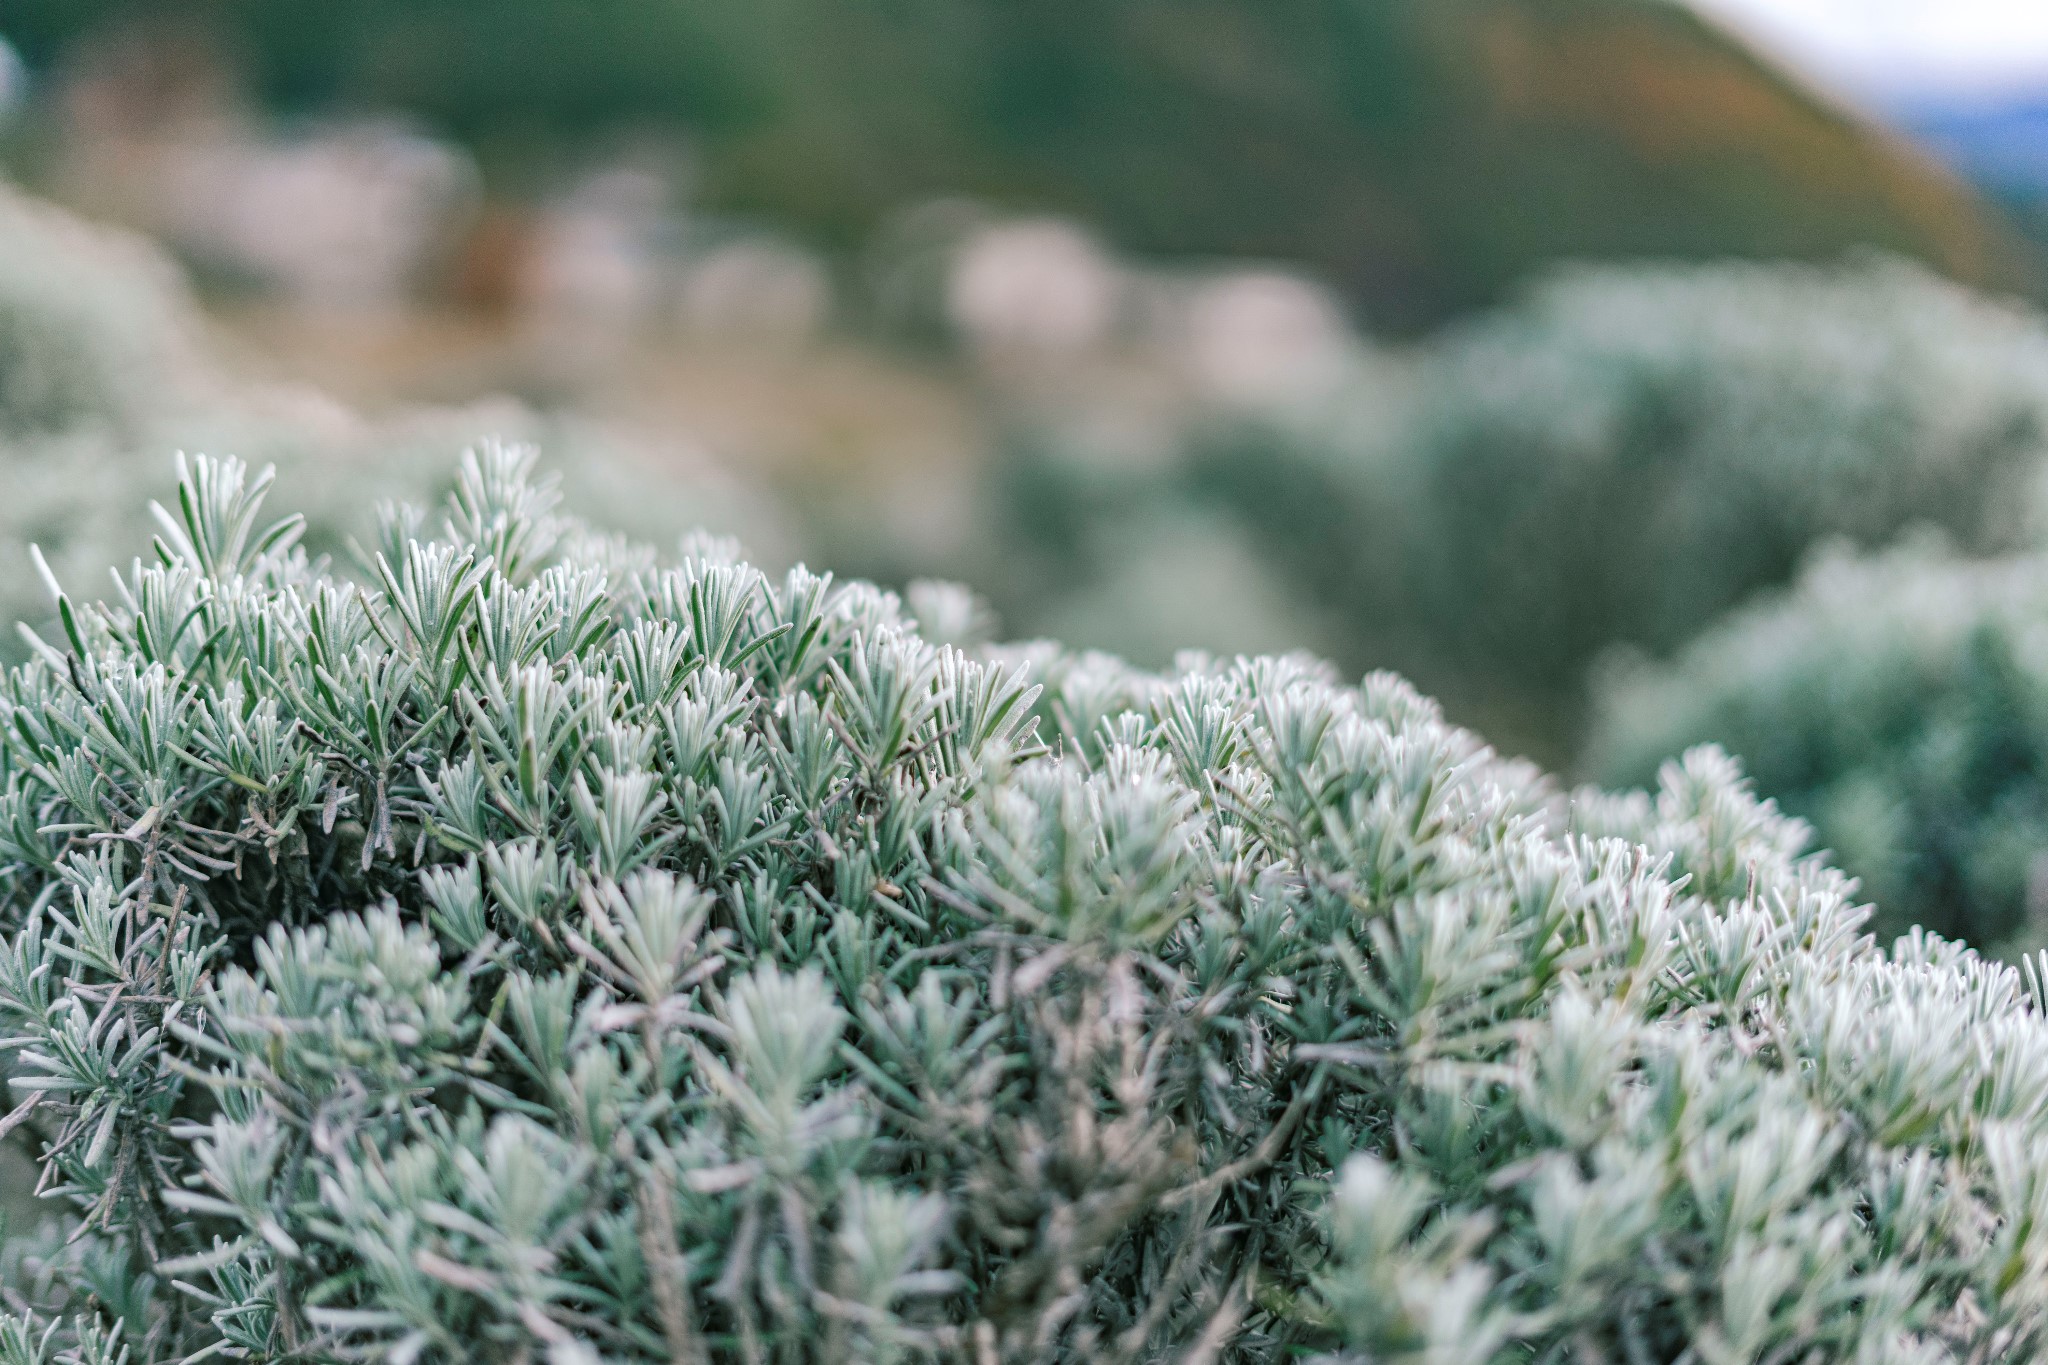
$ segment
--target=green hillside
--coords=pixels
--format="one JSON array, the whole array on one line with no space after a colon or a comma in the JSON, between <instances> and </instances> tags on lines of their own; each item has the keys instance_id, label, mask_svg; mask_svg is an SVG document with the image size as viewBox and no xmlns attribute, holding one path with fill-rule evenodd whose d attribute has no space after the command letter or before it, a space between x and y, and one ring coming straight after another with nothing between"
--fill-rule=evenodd
<instances>
[{"instance_id":1,"label":"green hillside","mask_svg":"<svg viewBox=\"0 0 2048 1365\"><path fill-rule=\"evenodd\" d=\"M342 7L241 0L12 0L0 27L39 67L58 65L69 42L117 24L205 28L278 109L299 112L358 106L407 109L476 146L497 184L512 190L594 138L657 126L688 133L699 155L702 190L716 206L782 217L829 246L859 243L886 212L930 193L972 192L1013 207L1066 210L1102 227L1123 248L1152 254L1258 256L1299 262L1339 282L1377 325L1412 327L1493 299L1536 267L1563 256L1827 256L1866 243L1916 256L1971 284L2024 291L2037 279L2030 249L1948 176L1799 90L1682 7L1659 0L901 0L857 6L818 0L609 0L361 0Z\"/></svg>"}]
</instances>

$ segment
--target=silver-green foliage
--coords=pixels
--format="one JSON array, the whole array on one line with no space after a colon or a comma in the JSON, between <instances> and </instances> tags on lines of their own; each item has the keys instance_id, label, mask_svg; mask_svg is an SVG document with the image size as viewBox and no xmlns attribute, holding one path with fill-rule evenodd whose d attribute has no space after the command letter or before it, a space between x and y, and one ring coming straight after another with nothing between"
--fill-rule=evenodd
<instances>
[{"instance_id":1,"label":"silver-green foliage","mask_svg":"<svg viewBox=\"0 0 2048 1365\"><path fill-rule=\"evenodd\" d=\"M1792 591L1749 607L1709 630L1668 664L1618 664L1602 678L1587 762L1601 779L1623 784L1652 778L1661 754L1711 740L1743 754L1756 781L1807 821L1897 928L1919 923L1991 948L2036 946L2048 924L2048 565L2037 554L1987 561L1962 560L1932 544L1914 543L1867 559L1836 551L1816 560Z\"/></svg>"},{"instance_id":2,"label":"silver-green foliage","mask_svg":"<svg viewBox=\"0 0 2048 1365\"><path fill-rule=\"evenodd\" d=\"M1880 956L1841 877L1712 750L1667 768L1656 797L1563 796L1526 766L1501 762L1390 676L1349 688L1304 659L1185 660L1166 676L1044 646L934 644L926 631L971 635L979 615L956 589L894 595L798 570L772 581L708 540L671 562L561 521L525 454L490 448L467 463L445 518L393 510L363 586L309 564L238 464L190 469L155 563L133 567L112 603L62 602L61 630L7 678L0 714L0 1020L15 1105L5 1124L36 1150L64 1227L8 1248L0 1362L201 1360L1277 1361L1306 1352L1362 1361L1922 1362L2024 1358L2048 1343L2048 1033L2037 980L1919 935Z\"/></svg>"}]
</instances>

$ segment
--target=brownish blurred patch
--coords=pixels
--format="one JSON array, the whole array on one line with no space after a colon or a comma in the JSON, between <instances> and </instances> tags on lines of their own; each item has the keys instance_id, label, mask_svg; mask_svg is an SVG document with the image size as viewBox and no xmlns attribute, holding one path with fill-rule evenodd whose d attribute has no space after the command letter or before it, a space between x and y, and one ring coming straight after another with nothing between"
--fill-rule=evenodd
<instances>
[{"instance_id":1,"label":"brownish blurred patch","mask_svg":"<svg viewBox=\"0 0 2048 1365\"><path fill-rule=\"evenodd\" d=\"M1479 21L1474 51L1481 57L1499 119L1614 139L1647 165L1708 180L1733 173L1797 191L1773 197L1775 211L1816 218L1832 213L1866 215L1873 224L1903 223L1920 250L1956 279L2014 289L2033 283L2035 272L2023 246L1972 190L1920 152L1824 98L1726 33L1704 31L1680 42L1685 26L1666 14L1634 16L1516 6L1491 8Z\"/></svg>"}]
</instances>

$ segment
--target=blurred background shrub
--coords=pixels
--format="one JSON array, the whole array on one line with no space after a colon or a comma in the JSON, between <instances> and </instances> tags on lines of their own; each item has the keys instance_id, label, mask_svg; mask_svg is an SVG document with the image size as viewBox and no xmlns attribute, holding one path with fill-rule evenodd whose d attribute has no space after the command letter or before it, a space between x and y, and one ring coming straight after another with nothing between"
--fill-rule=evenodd
<instances>
[{"instance_id":1,"label":"blurred background shrub","mask_svg":"<svg viewBox=\"0 0 2048 1365\"><path fill-rule=\"evenodd\" d=\"M2048 430L2048 330L2034 314L1980 298L1901 260L1876 259L1826 268L1785 265L1576 268L1540 283L1518 302L1401 355L1362 355L1338 389L1266 409L1190 410L1163 457L1115 459L1089 449L1090 432L1041 422L994 485L994 516L1025 555L1039 547L1059 568L1034 601L1014 574L989 579L1013 619L1052 626L1072 622L1068 593L1092 601L1135 560L1152 563L1161 518L1199 519L1216 563L1258 559L1252 570L1217 570L1243 590L1204 598L1211 608L1273 621L1254 586L1295 603L1295 628L1350 667L1397 666L1502 742L1562 762L1578 739L1586 669L1603 649L1621 643L1667 653L1753 591L1788 579L1810 545L1832 536L1876 546L1916 522L1938 526L1972 551L2026 545L2037 535ZM1104 642L1137 638L1142 627L1093 624ZM1142 595L1116 593L1136 617L1150 612Z\"/></svg>"},{"instance_id":2,"label":"blurred background shrub","mask_svg":"<svg viewBox=\"0 0 2048 1365\"><path fill-rule=\"evenodd\" d=\"M569 414L543 415L503 398L453 407L413 406L368 418L309 386L254 382L222 364L207 322L172 262L140 237L92 225L0 185L0 567L0 614L8 620L45 618L53 607L27 559L27 546L38 545L61 580L73 583L148 550L154 527L144 511L147 495L169 496L164 453L172 449L227 449L282 468L308 499L311 546L335 554L372 525L360 503L365 485L397 498L437 492L443 454L485 430L549 441L573 473L571 497L609 525L663 534L699 521L780 548L773 512L688 449L649 450L636 437Z\"/></svg>"},{"instance_id":3,"label":"blurred background shrub","mask_svg":"<svg viewBox=\"0 0 2048 1365\"><path fill-rule=\"evenodd\" d=\"M1999 560L1965 560L1938 543L1923 541L1867 558L1836 549L1817 558L1793 589L1745 608L1699 636L1666 665L1617 660L1602 680L1586 766L1603 781L1653 782L1661 756L1709 739L1743 754L1760 787L1808 821L1880 908L1880 929L1901 933L1915 923L2011 954L2048 946L2048 562L2036 555Z\"/></svg>"},{"instance_id":4,"label":"blurred background shrub","mask_svg":"<svg viewBox=\"0 0 2048 1365\"><path fill-rule=\"evenodd\" d=\"M1659 0L1374 0L1132 0L1107 6L1075 0L915 0L879 8L786 0L741 5L567 4L554 0L374 0L312 9L260 0L13 0L3 29L36 68L229 65L258 105L296 118L348 109L401 110L468 147L496 192L518 193L622 138L687 143L692 179L707 207L792 224L818 244L855 248L901 207L937 195L966 195L1075 216L1139 253L1290 260L1327 278L1378 324L1414 328L1500 297L1545 261L1583 256L1822 256L1865 243L1911 253L1978 284L2015 288L2040 272L2012 227L1951 179L1789 77L1686 6Z\"/></svg>"}]
</instances>

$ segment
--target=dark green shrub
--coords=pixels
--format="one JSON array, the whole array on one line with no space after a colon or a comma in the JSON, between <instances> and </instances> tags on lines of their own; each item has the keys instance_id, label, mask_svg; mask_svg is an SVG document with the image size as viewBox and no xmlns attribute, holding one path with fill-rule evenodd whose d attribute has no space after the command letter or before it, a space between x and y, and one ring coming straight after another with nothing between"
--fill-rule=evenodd
<instances>
[{"instance_id":1,"label":"dark green shrub","mask_svg":"<svg viewBox=\"0 0 2048 1365\"><path fill-rule=\"evenodd\" d=\"M1759 786L1816 826L1819 838L1883 908L1881 922L1898 929L1917 923L1994 948L2038 945L2048 927L2048 567L2037 557L1973 563L1922 544L1865 560L1834 553L1815 564L1790 593L1750 606L1702 635L1667 666L1619 666L1604 681L1587 766L1606 781L1649 781L1669 746L1715 741L1743 754Z\"/></svg>"},{"instance_id":2,"label":"dark green shrub","mask_svg":"<svg viewBox=\"0 0 2048 1365\"><path fill-rule=\"evenodd\" d=\"M1185 660L1163 677L1050 647L935 646L922 632L971 636L979 613L961 591L924 586L912 601L797 570L775 582L702 540L675 563L561 521L524 455L491 448L468 462L444 521L394 511L364 587L308 564L237 464L201 461L115 603L63 602L63 631L7 677L0 717L0 1019L15 1104L5 1126L34 1149L66 1226L8 1247L0 1361L342 1360L1277 1360L1321 1352L1375 1362L2025 1359L2048 1337L2048 1034L2038 982L1922 935L1880 957L1837 875L1710 750L1667 768L1657 797L1560 796L1529 767L1501 762L1390 676L1347 688L1304 659Z\"/></svg>"}]
</instances>

